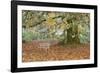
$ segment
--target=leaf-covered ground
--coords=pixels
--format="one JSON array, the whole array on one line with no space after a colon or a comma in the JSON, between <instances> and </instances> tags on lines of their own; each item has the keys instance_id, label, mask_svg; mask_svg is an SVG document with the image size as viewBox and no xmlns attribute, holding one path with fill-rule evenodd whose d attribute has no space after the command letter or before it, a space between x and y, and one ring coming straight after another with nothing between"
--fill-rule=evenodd
<instances>
[{"instance_id":1,"label":"leaf-covered ground","mask_svg":"<svg viewBox=\"0 0 100 73\"><path fill-rule=\"evenodd\" d=\"M22 48L23 46L22 56L23 54L22 59L23 62L27 62L42 61L47 61L50 60L48 61L61 60L74 60L89 59L90 57L90 45L88 44L70 44L65 46L59 45L52 46L48 49L42 48L38 48L38 43L30 42L32 43L23 43Z\"/></svg>"}]
</instances>

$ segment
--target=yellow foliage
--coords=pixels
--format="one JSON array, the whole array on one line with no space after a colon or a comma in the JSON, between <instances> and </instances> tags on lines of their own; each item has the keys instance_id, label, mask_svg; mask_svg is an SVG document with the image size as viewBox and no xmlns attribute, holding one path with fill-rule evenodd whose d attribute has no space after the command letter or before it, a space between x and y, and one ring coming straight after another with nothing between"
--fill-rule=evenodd
<instances>
[{"instance_id":1,"label":"yellow foliage","mask_svg":"<svg viewBox=\"0 0 100 73\"><path fill-rule=\"evenodd\" d=\"M51 18L47 18L46 23L48 26L54 26L52 25L56 24L55 20L50 17Z\"/></svg>"},{"instance_id":2,"label":"yellow foliage","mask_svg":"<svg viewBox=\"0 0 100 73\"><path fill-rule=\"evenodd\" d=\"M80 25L78 25L78 32L82 32L83 30L82 26Z\"/></svg>"},{"instance_id":3,"label":"yellow foliage","mask_svg":"<svg viewBox=\"0 0 100 73\"><path fill-rule=\"evenodd\" d=\"M57 15L53 12L49 12L51 13L48 13L48 17L52 17L52 18L56 16Z\"/></svg>"},{"instance_id":4,"label":"yellow foliage","mask_svg":"<svg viewBox=\"0 0 100 73\"><path fill-rule=\"evenodd\" d=\"M30 26L28 27L32 26L32 21L34 20L31 19L29 20L27 20L27 26Z\"/></svg>"},{"instance_id":5,"label":"yellow foliage","mask_svg":"<svg viewBox=\"0 0 100 73\"><path fill-rule=\"evenodd\" d=\"M65 17L63 20L65 24L68 24L67 19Z\"/></svg>"},{"instance_id":6,"label":"yellow foliage","mask_svg":"<svg viewBox=\"0 0 100 73\"><path fill-rule=\"evenodd\" d=\"M61 25L61 29L69 29L70 28L70 24L66 24L62 23Z\"/></svg>"},{"instance_id":7,"label":"yellow foliage","mask_svg":"<svg viewBox=\"0 0 100 73\"><path fill-rule=\"evenodd\" d=\"M61 29L65 29L66 28L66 24L62 23L63 24L59 24L61 25Z\"/></svg>"}]
</instances>

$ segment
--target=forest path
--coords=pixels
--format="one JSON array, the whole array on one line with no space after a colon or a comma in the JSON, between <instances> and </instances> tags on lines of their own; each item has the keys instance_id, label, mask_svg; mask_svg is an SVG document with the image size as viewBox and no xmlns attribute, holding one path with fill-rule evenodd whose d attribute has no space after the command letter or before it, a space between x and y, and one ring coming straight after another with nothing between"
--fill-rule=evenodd
<instances>
[{"instance_id":1,"label":"forest path","mask_svg":"<svg viewBox=\"0 0 100 73\"><path fill-rule=\"evenodd\" d=\"M36 43L23 43L23 50L22 54L23 54L22 58L23 62L27 62L40 61L48 61L63 60L74 60L89 59L90 57L90 45L88 44L71 44L64 46L60 45L56 45L52 46L48 49L46 50L42 48L37 48L38 43L34 44Z\"/></svg>"}]
</instances>

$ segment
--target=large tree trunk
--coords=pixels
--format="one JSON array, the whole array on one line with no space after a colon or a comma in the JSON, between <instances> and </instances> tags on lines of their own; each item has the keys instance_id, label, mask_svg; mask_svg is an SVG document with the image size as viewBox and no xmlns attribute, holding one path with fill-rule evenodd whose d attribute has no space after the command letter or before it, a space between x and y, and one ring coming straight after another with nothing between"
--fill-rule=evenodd
<instances>
[{"instance_id":1,"label":"large tree trunk","mask_svg":"<svg viewBox=\"0 0 100 73\"><path fill-rule=\"evenodd\" d=\"M73 27L72 27L68 29L67 30L67 43L72 44L74 43L79 44L80 42L78 35L78 30L77 26ZM74 31L73 29L74 27Z\"/></svg>"}]
</instances>

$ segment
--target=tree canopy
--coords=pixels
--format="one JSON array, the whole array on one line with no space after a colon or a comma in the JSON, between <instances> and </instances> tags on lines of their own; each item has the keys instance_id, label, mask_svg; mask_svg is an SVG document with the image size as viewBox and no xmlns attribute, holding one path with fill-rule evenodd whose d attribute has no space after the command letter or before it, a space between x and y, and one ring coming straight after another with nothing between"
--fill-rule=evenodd
<instances>
[{"instance_id":1,"label":"tree canopy","mask_svg":"<svg viewBox=\"0 0 100 73\"><path fill-rule=\"evenodd\" d=\"M49 39L55 40L59 40L60 42L64 44L71 43L89 43L90 41L90 15L89 13L85 13L69 12L57 12L45 11L41 11L27 10L23 10L22 13L22 37L23 41L27 41L26 42L34 40L51 40Z\"/></svg>"}]
</instances>

